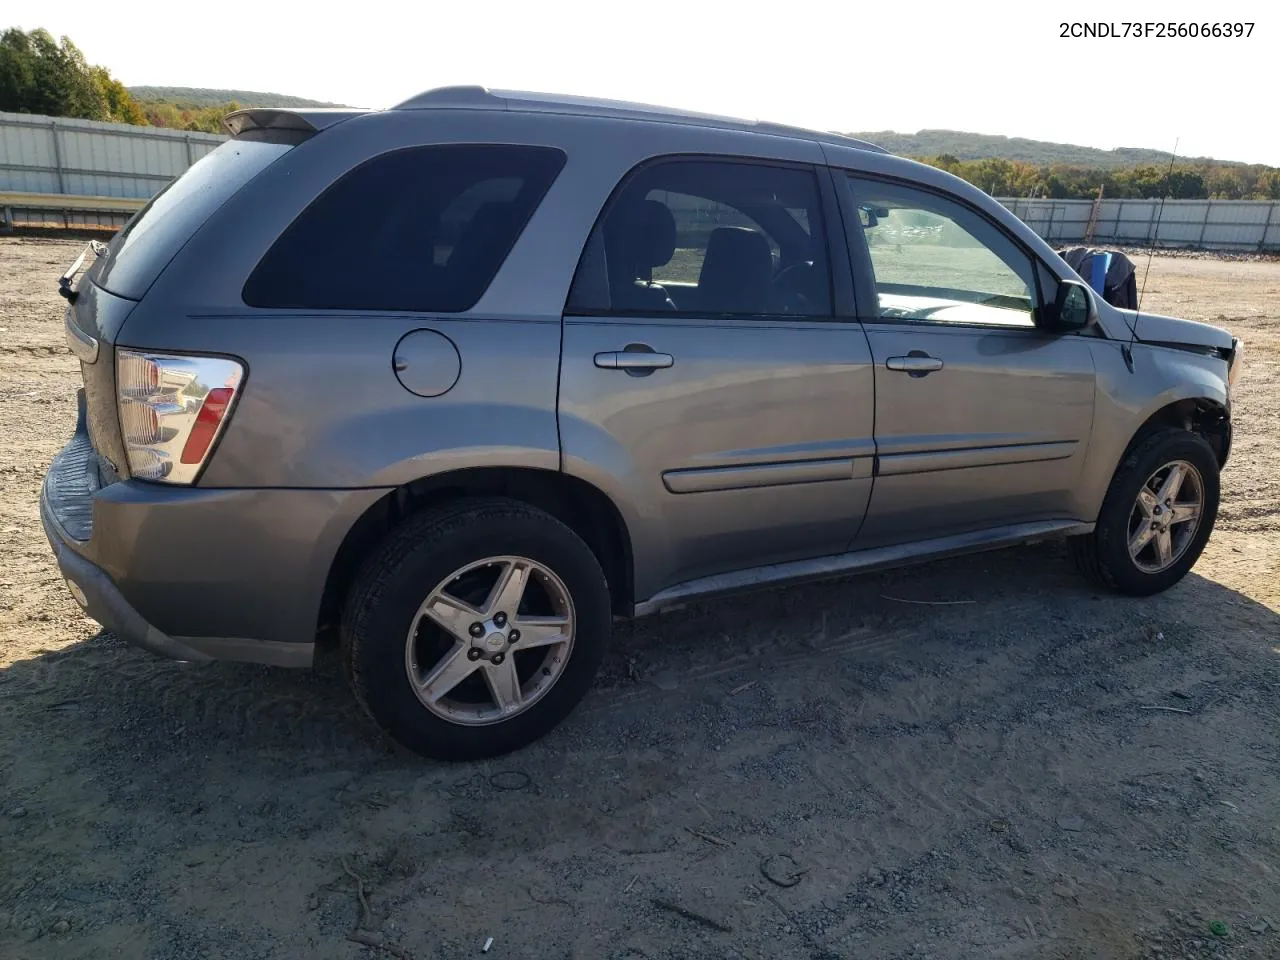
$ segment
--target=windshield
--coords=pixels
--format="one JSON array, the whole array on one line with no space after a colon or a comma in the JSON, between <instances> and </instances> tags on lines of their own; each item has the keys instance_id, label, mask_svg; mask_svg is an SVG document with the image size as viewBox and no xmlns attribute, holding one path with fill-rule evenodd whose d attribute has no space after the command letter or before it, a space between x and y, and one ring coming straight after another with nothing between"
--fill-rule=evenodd
<instances>
[{"instance_id":1,"label":"windshield","mask_svg":"<svg viewBox=\"0 0 1280 960\"><path fill-rule=\"evenodd\" d=\"M122 297L139 300L176 253L219 206L271 163L293 148L286 144L231 139L198 161L182 176L168 185L131 219L110 244L110 251L93 278L103 288Z\"/></svg>"}]
</instances>

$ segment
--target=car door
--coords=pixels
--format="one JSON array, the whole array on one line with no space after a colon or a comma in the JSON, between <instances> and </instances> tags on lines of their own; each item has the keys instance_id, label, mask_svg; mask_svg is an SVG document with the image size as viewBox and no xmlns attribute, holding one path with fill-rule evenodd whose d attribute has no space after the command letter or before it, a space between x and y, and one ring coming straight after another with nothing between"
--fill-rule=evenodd
<instances>
[{"instance_id":1,"label":"car door","mask_svg":"<svg viewBox=\"0 0 1280 960\"><path fill-rule=\"evenodd\" d=\"M867 340L853 314L850 272L838 269L834 294L831 264L848 265L842 232L830 238L823 222L839 222L831 182L810 166L714 159L667 158L641 166L615 192L590 238L576 276L564 319L559 414L564 469L603 489L625 510L637 560L634 575L638 599L679 581L762 564L840 552L856 533L869 501L873 460L873 377ZM835 304L843 299L845 317L837 319ZM827 248L832 239L839 243L837 257Z\"/></svg>"},{"instance_id":2,"label":"car door","mask_svg":"<svg viewBox=\"0 0 1280 960\"><path fill-rule=\"evenodd\" d=\"M1087 335L1049 332L1036 326L1044 302L1052 303L1056 279L994 222L958 199L923 187L863 176L840 175L859 291L859 308L875 363L877 469L874 490L859 543L870 546L1030 521L1071 517L1070 493L1081 472L1092 424L1095 372Z\"/></svg>"}]
</instances>

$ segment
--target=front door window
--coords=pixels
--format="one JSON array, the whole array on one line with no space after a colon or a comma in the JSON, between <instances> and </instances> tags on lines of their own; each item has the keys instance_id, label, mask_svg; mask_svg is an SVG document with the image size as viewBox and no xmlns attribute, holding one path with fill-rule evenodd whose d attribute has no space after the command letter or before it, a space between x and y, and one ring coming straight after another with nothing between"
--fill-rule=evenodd
<instances>
[{"instance_id":1,"label":"front door window","mask_svg":"<svg viewBox=\"0 0 1280 960\"><path fill-rule=\"evenodd\" d=\"M1005 327L1034 327L1039 300L1033 263L1009 238L967 207L932 193L907 186L849 177L847 181L856 207L874 275L880 319Z\"/></svg>"}]
</instances>

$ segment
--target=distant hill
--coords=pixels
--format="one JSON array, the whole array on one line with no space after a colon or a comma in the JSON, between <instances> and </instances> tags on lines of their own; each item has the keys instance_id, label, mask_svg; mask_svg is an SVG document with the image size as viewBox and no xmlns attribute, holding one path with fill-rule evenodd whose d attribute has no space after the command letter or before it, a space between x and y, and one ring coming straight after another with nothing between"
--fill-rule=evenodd
<instances>
[{"instance_id":1,"label":"distant hill","mask_svg":"<svg viewBox=\"0 0 1280 960\"><path fill-rule=\"evenodd\" d=\"M896 154L917 157L930 157L947 154L962 160L993 158L1030 163L1041 166L1059 164L1097 168L1111 168L1147 164L1168 164L1170 153L1161 150L1125 147L1109 150L1020 138L937 129L908 134L889 131L852 133L852 136L873 142ZM1220 161L1207 158L1180 158L1179 162L1236 165L1234 161Z\"/></svg>"},{"instance_id":2,"label":"distant hill","mask_svg":"<svg viewBox=\"0 0 1280 960\"><path fill-rule=\"evenodd\" d=\"M154 86L134 86L127 88L133 97L139 101L169 103L179 107L193 108L221 107L233 101L243 107L334 107L343 105L272 93L231 89Z\"/></svg>"}]
</instances>

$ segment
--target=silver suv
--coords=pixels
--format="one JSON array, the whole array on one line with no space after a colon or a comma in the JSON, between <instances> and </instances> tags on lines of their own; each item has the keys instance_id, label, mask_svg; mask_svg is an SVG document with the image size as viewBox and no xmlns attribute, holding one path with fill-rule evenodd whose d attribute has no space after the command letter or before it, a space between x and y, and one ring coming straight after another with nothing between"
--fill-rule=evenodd
<instances>
[{"instance_id":1,"label":"silver suv","mask_svg":"<svg viewBox=\"0 0 1280 960\"><path fill-rule=\"evenodd\" d=\"M1037 236L991 198L950 175L837 135L596 101L449 87L382 111L246 110L227 118L233 137L152 201L78 277L65 276L67 343L81 362L84 386L76 434L50 467L40 502L45 528L71 591L87 613L121 636L164 656L309 666L318 643L339 642L357 696L375 720L407 747L435 758L473 758L515 749L554 727L586 693L615 618L648 614L696 599L1066 535L1084 572L1125 594L1154 594L1184 577L1212 532L1230 439L1230 386L1240 365L1240 345L1218 327L1116 309L1102 300Z\"/></svg>"}]
</instances>

